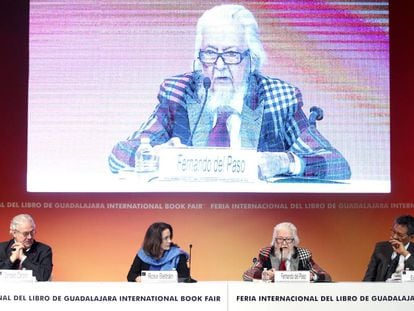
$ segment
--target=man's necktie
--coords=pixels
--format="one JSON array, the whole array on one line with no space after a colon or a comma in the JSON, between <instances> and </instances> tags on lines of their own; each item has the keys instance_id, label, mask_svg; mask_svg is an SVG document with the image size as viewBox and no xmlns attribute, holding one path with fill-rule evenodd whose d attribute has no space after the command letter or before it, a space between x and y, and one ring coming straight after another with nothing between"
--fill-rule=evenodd
<instances>
[{"instance_id":1,"label":"man's necktie","mask_svg":"<svg viewBox=\"0 0 414 311\"><path fill-rule=\"evenodd\" d=\"M227 111L220 111L217 116L217 120L216 124L212 129L209 135L208 140L208 146L217 147L230 147L230 139L229 134L226 123L228 118L229 117L231 113Z\"/></svg>"},{"instance_id":2,"label":"man's necktie","mask_svg":"<svg viewBox=\"0 0 414 311\"><path fill-rule=\"evenodd\" d=\"M400 255L398 255L393 259L392 260L390 264L389 264L386 276L386 279L390 278L393 273L395 272L399 262Z\"/></svg>"},{"instance_id":3,"label":"man's necktie","mask_svg":"<svg viewBox=\"0 0 414 311\"><path fill-rule=\"evenodd\" d=\"M282 271L286 271L286 263L284 260L280 262L279 269L277 270Z\"/></svg>"}]
</instances>

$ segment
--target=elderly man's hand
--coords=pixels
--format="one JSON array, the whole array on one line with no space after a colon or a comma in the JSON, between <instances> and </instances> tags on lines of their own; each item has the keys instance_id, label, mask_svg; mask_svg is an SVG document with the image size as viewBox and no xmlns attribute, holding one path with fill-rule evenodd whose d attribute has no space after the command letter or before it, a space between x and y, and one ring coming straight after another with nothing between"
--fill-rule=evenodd
<instances>
[{"instance_id":1,"label":"elderly man's hand","mask_svg":"<svg viewBox=\"0 0 414 311\"><path fill-rule=\"evenodd\" d=\"M17 242L12 245L12 251L10 256L10 260L13 264L16 260L22 260L25 256L23 252L24 248L24 246L22 243L18 242Z\"/></svg>"},{"instance_id":2,"label":"elderly man's hand","mask_svg":"<svg viewBox=\"0 0 414 311\"><path fill-rule=\"evenodd\" d=\"M280 175L287 174L289 171L289 165L290 163L288 155L286 152L259 152L258 155L258 164L261 178L269 178Z\"/></svg>"}]
</instances>

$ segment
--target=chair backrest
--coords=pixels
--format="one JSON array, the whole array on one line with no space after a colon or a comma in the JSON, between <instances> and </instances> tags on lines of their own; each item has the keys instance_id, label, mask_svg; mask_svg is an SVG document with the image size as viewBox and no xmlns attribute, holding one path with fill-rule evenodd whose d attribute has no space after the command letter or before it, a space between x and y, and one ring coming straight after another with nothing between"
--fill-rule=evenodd
<instances>
[{"instance_id":1,"label":"chair backrest","mask_svg":"<svg viewBox=\"0 0 414 311\"><path fill-rule=\"evenodd\" d=\"M324 116L323 109L319 107L315 106L314 106L310 108L309 123L311 127L316 127L316 121L318 121L322 120Z\"/></svg>"}]
</instances>

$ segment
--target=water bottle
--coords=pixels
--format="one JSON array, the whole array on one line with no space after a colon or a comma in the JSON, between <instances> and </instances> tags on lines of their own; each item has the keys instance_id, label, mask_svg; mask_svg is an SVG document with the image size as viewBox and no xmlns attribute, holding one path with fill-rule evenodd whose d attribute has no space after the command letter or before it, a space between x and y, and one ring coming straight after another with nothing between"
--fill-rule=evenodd
<instances>
[{"instance_id":1,"label":"water bottle","mask_svg":"<svg viewBox=\"0 0 414 311\"><path fill-rule=\"evenodd\" d=\"M150 143L150 138L148 137L142 137L140 141L140 144L135 154L135 172L142 173L152 172L157 170L157 161L156 156L152 147Z\"/></svg>"},{"instance_id":2,"label":"water bottle","mask_svg":"<svg viewBox=\"0 0 414 311\"><path fill-rule=\"evenodd\" d=\"M264 268L262 272L261 278L263 282L267 282L265 283L271 282L270 277L268 273L268 272L267 268Z\"/></svg>"}]
</instances>

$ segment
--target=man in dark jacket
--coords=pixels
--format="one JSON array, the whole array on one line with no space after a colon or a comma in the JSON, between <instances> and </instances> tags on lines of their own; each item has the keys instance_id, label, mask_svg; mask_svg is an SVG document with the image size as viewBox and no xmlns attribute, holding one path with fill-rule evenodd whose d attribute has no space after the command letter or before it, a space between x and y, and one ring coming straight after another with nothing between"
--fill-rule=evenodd
<instances>
[{"instance_id":1,"label":"man in dark jacket","mask_svg":"<svg viewBox=\"0 0 414 311\"><path fill-rule=\"evenodd\" d=\"M385 281L389 279L397 278L404 269L414 270L414 256L411 255L414 253L414 247L413 243L410 243L414 235L414 217L410 215L404 215L397 218L391 230L391 235L389 241L378 242L375 247L374 251L372 255L366 272L363 281Z\"/></svg>"},{"instance_id":2,"label":"man in dark jacket","mask_svg":"<svg viewBox=\"0 0 414 311\"><path fill-rule=\"evenodd\" d=\"M36 226L32 217L27 214L19 214L12 219L10 225L10 232L12 239L8 241L0 243L0 269L21 270L32 270L33 274L37 281L46 281L50 280L53 265L52 262L52 250L48 245L35 241L34 237L36 230Z\"/></svg>"}]
</instances>

